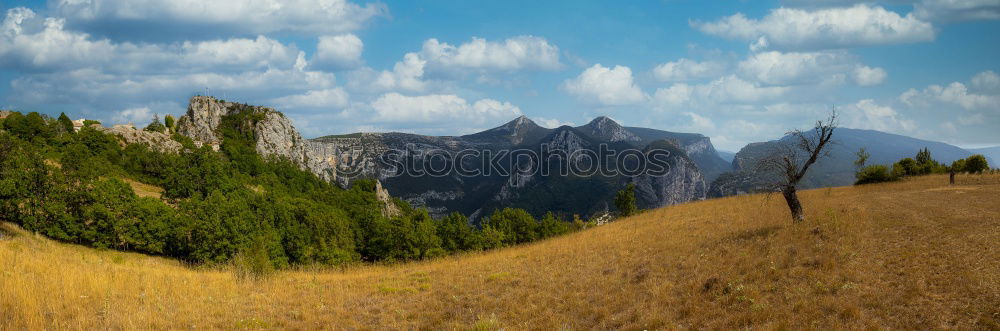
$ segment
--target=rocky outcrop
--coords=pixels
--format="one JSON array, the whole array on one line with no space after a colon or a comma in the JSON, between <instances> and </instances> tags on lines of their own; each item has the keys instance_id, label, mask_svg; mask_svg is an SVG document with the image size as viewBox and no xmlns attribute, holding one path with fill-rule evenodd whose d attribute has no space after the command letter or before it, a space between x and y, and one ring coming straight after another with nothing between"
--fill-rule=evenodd
<instances>
[{"instance_id":1,"label":"rocky outcrop","mask_svg":"<svg viewBox=\"0 0 1000 331\"><path fill-rule=\"evenodd\" d=\"M635 177L632 181L635 185L638 204L642 208L653 208L704 199L707 194L707 186L703 176L694 162L685 157L674 158L669 172L662 176L656 176L644 175Z\"/></svg>"},{"instance_id":2,"label":"rocky outcrop","mask_svg":"<svg viewBox=\"0 0 1000 331\"><path fill-rule=\"evenodd\" d=\"M222 139L219 127L224 117L246 112L254 114L253 132L257 152L263 156L272 156L286 158L327 181L334 181L336 176L337 159L324 154L317 154L312 143L302 137L289 120L281 113L271 108L222 101L206 96L196 96L191 98L186 114L179 119L177 125L177 132L199 142L215 146L221 145Z\"/></svg>"},{"instance_id":3,"label":"rocky outcrop","mask_svg":"<svg viewBox=\"0 0 1000 331\"><path fill-rule=\"evenodd\" d=\"M164 133L140 130L128 125L119 125L109 128L93 125L96 130L115 135L119 137L123 145L132 144L144 144L148 146L153 150L166 153L178 153L183 147L180 143L172 139L170 135Z\"/></svg>"},{"instance_id":4,"label":"rocky outcrop","mask_svg":"<svg viewBox=\"0 0 1000 331\"><path fill-rule=\"evenodd\" d=\"M596 118L586 125L580 128L593 137L612 142L640 142L642 139L619 124L610 118L605 116L601 116Z\"/></svg>"}]
</instances>

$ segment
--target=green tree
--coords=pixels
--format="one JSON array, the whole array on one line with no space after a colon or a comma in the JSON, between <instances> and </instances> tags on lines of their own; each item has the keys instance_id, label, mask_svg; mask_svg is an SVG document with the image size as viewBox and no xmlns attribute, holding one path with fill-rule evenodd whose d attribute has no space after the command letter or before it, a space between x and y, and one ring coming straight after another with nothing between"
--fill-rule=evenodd
<instances>
[{"instance_id":1,"label":"green tree","mask_svg":"<svg viewBox=\"0 0 1000 331\"><path fill-rule=\"evenodd\" d=\"M503 234L504 244L516 244L529 242L538 239L537 229L538 224L534 218L525 210L517 208L503 208L495 211L484 223Z\"/></svg>"},{"instance_id":2,"label":"green tree","mask_svg":"<svg viewBox=\"0 0 1000 331\"><path fill-rule=\"evenodd\" d=\"M926 164L930 163L934 161L932 158L928 148L925 147L919 151L918 152L915 158L915 161L919 164Z\"/></svg>"},{"instance_id":3,"label":"green tree","mask_svg":"<svg viewBox=\"0 0 1000 331\"><path fill-rule=\"evenodd\" d=\"M442 240L441 247L446 250L451 252L469 250L480 249L481 245L478 241L476 230L468 221L467 217L460 213L455 212L444 217L439 220L437 226L437 235Z\"/></svg>"},{"instance_id":4,"label":"green tree","mask_svg":"<svg viewBox=\"0 0 1000 331\"><path fill-rule=\"evenodd\" d=\"M158 132L162 133L166 131L166 126L163 125L160 121L158 115L154 115L154 117L152 121L145 127L144 131Z\"/></svg>"},{"instance_id":5,"label":"green tree","mask_svg":"<svg viewBox=\"0 0 1000 331\"><path fill-rule=\"evenodd\" d=\"M990 169L988 163L986 159L983 155L977 154L969 157L965 159L963 170L970 173L982 173L982 172Z\"/></svg>"},{"instance_id":6,"label":"green tree","mask_svg":"<svg viewBox=\"0 0 1000 331\"><path fill-rule=\"evenodd\" d=\"M555 217L553 213L549 212L540 220L539 231L540 238L548 238L564 234L570 232L570 224Z\"/></svg>"},{"instance_id":7,"label":"green tree","mask_svg":"<svg viewBox=\"0 0 1000 331\"><path fill-rule=\"evenodd\" d=\"M857 157L854 163L855 166L859 171L864 168L867 162L870 157L870 153L867 152L865 148L861 147L859 151L855 153L856 157Z\"/></svg>"},{"instance_id":8,"label":"green tree","mask_svg":"<svg viewBox=\"0 0 1000 331\"><path fill-rule=\"evenodd\" d=\"M635 193L635 184L629 183L625 188L617 192L614 202L616 207L624 218L633 215L637 212Z\"/></svg>"},{"instance_id":9,"label":"green tree","mask_svg":"<svg viewBox=\"0 0 1000 331\"><path fill-rule=\"evenodd\" d=\"M896 179L890 172L888 166L875 164L864 167L860 171L856 173L856 180L855 185L869 184L892 181Z\"/></svg>"},{"instance_id":10,"label":"green tree","mask_svg":"<svg viewBox=\"0 0 1000 331\"><path fill-rule=\"evenodd\" d=\"M170 129L170 131L174 131L176 130L175 125L175 120L173 116L169 114L165 116L164 121L166 127Z\"/></svg>"},{"instance_id":11,"label":"green tree","mask_svg":"<svg viewBox=\"0 0 1000 331\"><path fill-rule=\"evenodd\" d=\"M58 122L61 128L64 132L73 133L74 131L74 126L72 120L64 113L60 113L60 115L58 118Z\"/></svg>"}]
</instances>

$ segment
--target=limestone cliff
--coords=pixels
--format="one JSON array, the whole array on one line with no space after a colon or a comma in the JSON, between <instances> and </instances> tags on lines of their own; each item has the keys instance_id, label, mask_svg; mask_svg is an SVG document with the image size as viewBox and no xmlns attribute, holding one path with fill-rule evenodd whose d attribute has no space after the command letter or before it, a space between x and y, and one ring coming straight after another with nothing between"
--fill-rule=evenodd
<instances>
[{"instance_id":1,"label":"limestone cliff","mask_svg":"<svg viewBox=\"0 0 1000 331\"><path fill-rule=\"evenodd\" d=\"M333 182L336 178L336 158L317 154L312 147L313 143L303 138L288 119L281 113L271 108L223 101L207 96L196 96L191 99L186 113L177 121L177 132L199 142L215 146L221 144L222 138L219 127L224 117L246 112L255 114L252 130L257 152L263 156L284 157L325 180Z\"/></svg>"}]
</instances>

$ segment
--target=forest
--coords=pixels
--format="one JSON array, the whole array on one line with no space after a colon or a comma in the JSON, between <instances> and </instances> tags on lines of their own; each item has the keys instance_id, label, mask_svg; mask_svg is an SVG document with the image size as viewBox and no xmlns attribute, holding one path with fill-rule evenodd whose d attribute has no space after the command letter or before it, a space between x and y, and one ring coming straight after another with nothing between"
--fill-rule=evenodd
<instances>
[{"instance_id":1,"label":"forest","mask_svg":"<svg viewBox=\"0 0 1000 331\"><path fill-rule=\"evenodd\" d=\"M179 153L159 152L143 144L122 144L117 137L87 124L76 133L70 120L64 114L55 119L35 112L24 114L14 111L0 121L0 219L60 241L101 248L134 251L177 258L195 264L224 264L236 259L253 261L257 268L280 268L309 264L334 265L357 262L396 261L424 259L461 251L483 250L544 239L588 226L582 220L567 222L549 214L538 220L522 209L506 208L495 211L475 226L464 215L456 213L434 220L425 209L412 208L406 202L395 199L402 212L394 216L382 215L383 203L376 198L374 180L359 180L346 190L323 180L286 159L260 156L255 150L253 124L261 118L250 108L223 118L220 127L222 142L218 152L206 145L199 148L190 138L174 133L172 137L184 146ZM136 182L162 187L162 197L139 197L129 183ZM172 133L174 120L168 117L165 124L155 120L144 130Z\"/></svg>"}]
</instances>

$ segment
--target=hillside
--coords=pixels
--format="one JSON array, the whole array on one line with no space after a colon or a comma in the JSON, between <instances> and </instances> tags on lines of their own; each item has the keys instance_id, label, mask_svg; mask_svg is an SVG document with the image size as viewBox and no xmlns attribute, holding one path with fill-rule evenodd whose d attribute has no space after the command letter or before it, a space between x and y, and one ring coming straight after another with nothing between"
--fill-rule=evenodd
<instances>
[{"instance_id":1,"label":"hillside","mask_svg":"<svg viewBox=\"0 0 1000 331\"><path fill-rule=\"evenodd\" d=\"M312 139L310 147L314 154L339 156L338 172L357 172L356 178L378 178L391 194L417 207L427 208L432 216L439 217L452 212L460 212L475 220L498 208L511 206L526 209L538 218L549 211L570 218L574 214L586 217L612 211L611 203L615 193L629 183L643 184L644 190L637 192L645 207L657 207L705 198L708 183L718 175L731 169L730 164L720 158L708 137L699 134L670 132L645 128L625 127L607 117L597 117L587 124L575 127L543 128L523 115L505 124L489 130L462 136L428 136L404 133L372 133L326 136ZM544 162L549 168L543 169L543 162L510 156L515 152L531 151L536 155L548 155L546 151L562 151L569 155L575 152L598 152L602 145L613 151L642 150L667 140L678 147L670 151L671 174L637 179L622 175L604 176L541 176L538 172L547 170L560 175L559 166L588 164L579 159ZM420 171L402 171L385 160L394 160L406 150L403 164L422 164L426 155L458 155L472 151L471 156L461 159L464 169L490 170L481 167L494 161L488 155L498 156L496 164L507 165L505 172L492 171L488 174L465 176L454 171L438 176L427 175ZM350 182L350 176L342 176L338 179L342 185ZM447 169L446 163L436 163L432 168ZM525 173L506 172L516 167ZM343 157L356 152L359 156ZM608 167L617 168L615 161Z\"/></svg>"},{"instance_id":2,"label":"hillside","mask_svg":"<svg viewBox=\"0 0 1000 331\"><path fill-rule=\"evenodd\" d=\"M1000 175L960 175L956 186L948 186L946 176L926 176L889 184L801 191L808 219L802 225L791 225L780 196L747 195L665 207L603 226L523 246L390 266L361 266L340 270L284 271L262 281L238 281L227 271L188 267L173 260L57 243L19 230L5 223L0 245L0 329L294 328L488 329L697 328L908 328L1000 328L1000 253L995 244L1000 241Z\"/></svg>"},{"instance_id":3,"label":"hillside","mask_svg":"<svg viewBox=\"0 0 1000 331\"><path fill-rule=\"evenodd\" d=\"M927 147L934 159L945 164L950 164L955 160L971 156L971 152L949 144L871 130L865 130L845 128L838 128L833 135L832 143L828 148L828 155L815 164L809 171L801 183L802 187L809 188L850 185L854 183L856 168L854 162L857 158L856 153L863 147L871 155L867 164L880 164L889 165L903 158L915 156L918 151ZM754 182L767 182L765 173L753 173L758 161L781 144L794 144L793 138L787 135L779 140L749 144L736 153L732 165L734 172L727 173L711 184L710 196L720 196L731 195L741 191L753 191ZM812 131L805 134L811 135Z\"/></svg>"}]
</instances>

